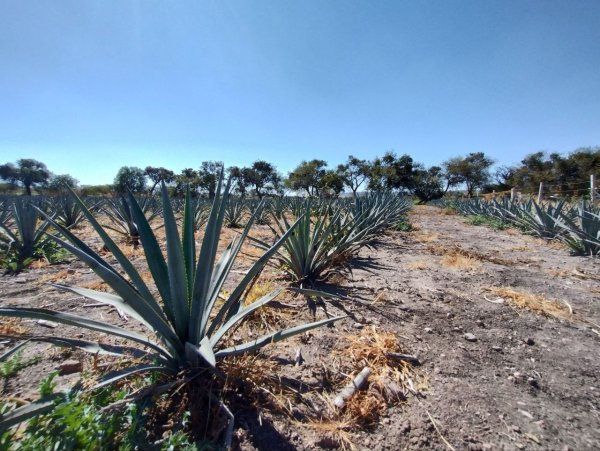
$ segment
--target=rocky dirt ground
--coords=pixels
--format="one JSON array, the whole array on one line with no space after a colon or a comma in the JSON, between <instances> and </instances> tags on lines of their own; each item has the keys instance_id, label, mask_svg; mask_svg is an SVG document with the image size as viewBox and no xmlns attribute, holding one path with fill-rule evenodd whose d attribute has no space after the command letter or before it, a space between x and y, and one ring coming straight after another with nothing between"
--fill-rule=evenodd
<instances>
[{"instance_id":1,"label":"rocky dirt ground","mask_svg":"<svg viewBox=\"0 0 600 451\"><path fill-rule=\"evenodd\" d=\"M410 372L409 390L403 389L402 402L392 402L362 428L342 421L315 422L305 410L294 406L277 408L274 401L247 408L235 404L236 425L235 444L240 449L317 449L341 447L360 449L470 449L528 449L575 450L600 448L600 308L600 262L588 258L568 256L568 249L508 230L500 231L468 224L465 219L433 207L416 207L410 216L414 231L388 233L351 262L352 274L327 287L346 297L338 304L327 307L330 313L345 311L350 317L334 325L268 348L259 358L278 364L276 370L282 380L295 381L309 404L322 407L363 365L350 368L347 357L355 346L346 337L391 334L405 353L416 355L421 363ZM106 307L89 306L79 297L50 288L49 282L100 288L94 274L78 262L34 268L16 277L0 277L0 305L35 305L81 313L131 327L129 322ZM67 359L83 360L80 356L37 344L25 349L24 358L39 356L39 360L3 384L3 395L28 400L35 399L39 380ZM58 333L38 323L1 321L1 332ZM311 319L303 307L278 317L297 322ZM61 387L72 385L82 374L76 373L59 377ZM61 332L88 338L88 333L61 327ZM294 365L294 354L300 349L305 361L301 366ZM279 273L271 271L265 276L270 283L276 283ZM85 373L92 360L83 359Z\"/></svg>"}]
</instances>

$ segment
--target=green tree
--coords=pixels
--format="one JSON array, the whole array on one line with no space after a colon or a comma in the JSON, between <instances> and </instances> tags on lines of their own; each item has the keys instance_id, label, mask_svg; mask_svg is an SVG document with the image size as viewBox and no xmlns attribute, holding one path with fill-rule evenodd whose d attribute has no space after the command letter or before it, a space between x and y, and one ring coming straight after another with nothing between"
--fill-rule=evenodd
<instances>
[{"instance_id":1,"label":"green tree","mask_svg":"<svg viewBox=\"0 0 600 451\"><path fill-rule=\"evenodd\" d=\"M354 197L356 197L358 189L368 179L369 173L369 165L366 160L362 160L351 155L350 155L346 163L338 166L338 172L342 178L345 186L351 189Z\"/></svg>"},{"instance_id":2,"label":"green tree","mask_svg":"<svg viewBox=\"0 0 600 451\"><path fill-rule=\"evenodd\" d=\"M414 175L413 173L415 164L412 158L407 153L399 157L392 151L386 153L382 159L383 169L384 167L385 188L389 189L393 189L401 191L413 189L414 184Z\"/></svg>"},{"instance_id":3,"label":"green tree","mask_svg":"<svg viewBox=\"0 0 600 451\"><path fill-rule=\"evenodd\" d=\"M68 174L64 174L60 175L52 175L49 180L46 186L46 189L51 192L58 193L63 193L68 190L66 188L76 189L79 183L77 179Z\"/></svg>"},{"instance_id":4,"label":"green tree","mask_svg":"<svg viewBox=\"0 0 600 451\"><path fill-rule=\"evenodd\" d=\"M274 192L279 189L281 182L281 178L272 164L262 160L258 160L253 163L251 167L242 169L243 178L246 184L253 187L256 195L261 198L268 192Z\"/></svg>"},{"instance_id":5,"label":"green tree","mask_svg":"<svg viewBox=\"0 0 600 451\"><path fill-rule=\"evenodd\" d=\"M512 185L520 190L533 193L538 190L540 182L549 183L554 177L552 169L554 165L552 161L547 158L545 153L540 151L526 156L521 162L512 175L511 179Z\"/></svg>"},{"instance_id":6,"label":"green tree","mask_svg":"<svg viewBox=\"0 0 600 451\"><path fill-rule=\"evenodd\" d=\"M113 183L115 191L120 194L124 194L130 191L133 193L144 193L146 186L145 171L138 167L130 166L123 166L118 171Z\"/></svg>"},{"instance_id":7,"label":"green tree","mask_svg":"<svg viewBox=\"0 0 600 451\"><path fill-rule=\"evenodd\" d=\"M443 174L442 168L438 166L433 166L427 169L422 165L416 163L413 174L413 185L412 192L418 199L420 203L425 203L429 201L441 198L444 193L442 180Z\"/></svg>"},{"instance_id":8,"label":"green tree","mask_svg":"<svg viewBox=\"0 0 600 451\"><path fill-rule=\"evenodd\" d=\"M31 197L32 189L33 188L38 185L44 185L49 179L51 174L44 163L41 162L34 159L19 159L14 166L11 162L0 166L0 178L14 184L21 184L25 189L25 193Z\"/></svg>"},{"instance_id":9,"label":"green tree","mask_svg":"<svg viewBox=\"0 0 600 451\"><path fill-rule=\"evenodd\" d=\"M409 191L413 188L414 182L414 161L409 155L405 154L399 157L392 151L387 151L382 158L377 157L367 166L365 170L368 176L368 189L372 191L390 190Z\"/></svg>"},{"instance_id":10,"label":"green tree","mask_svg":"<svg viewBox=\"0 0 600 451\"><path fill-rule=\"evenodd\" d=\"M237 166L232 166L226 169L231 180L233 189L242 197L246 196L247 187L247 183L245 178L243 169Z\"/></svg>"},{"instance_id":11,"label":"green tree","mask_svg":"<svg viewBox=\"0 0 600 451\"><path fill-rule=\"evenodd\" d=\"M344 178L339 171L331 170L327 170L321 178L320 183L320 187L321 193L328 197L337 197L343 191L345 182Z\"/></svg>"},{"instance_id":12,"label":"green tree","mask_svg":"<svg viewBox=\"0 0 600 451\"><path fill-rule=\"evenodd\" d=\"M203 161L200 168L197 172L198 182L198 188L205 191L210 199L214 199L219 175L223 166L223 162L211 161Z\"/></svg>"},{"instance_id":13,"label":"green tree","mask_svg":"<svg viewBox=\"0 0 600 451\"><path fill-rule=\"evenodd\" d=\"M195 196L198 194L197 192L199 185L199 179L198 172L191 168L184 168L181 173L175 176L175 186L174 191L177 196L181 196L185 195L186 189L189 187L191 194Z\"/></svg>"},{"instance_id":14,"label":"green tree","mask_svg":"<svg viewBox=\"0 0 600 451\"><path fill-rule=\"evenodd\" d=\"M368 184L367 186L370 191L380 191L385 189L386 179L386 169L381 158L377 157L368 164L367 168Z\"/></svg>"},{"instance_id":15,"label":"green tree","mask_svg":"<svg viewBox=\"0 0 600 451\"><path fill-rule=\"evenodd\" d=\"M568 159L573 162L577 169L578 174L580 178L589 178L590 174L600 175L600 147L595 147L593 148L579 148L569 154Z\"/></svg>"},{"instance_id":16,"label":"green tree","mask_svg":"<svg viewBox=\"0 0 600 451\"><path fill-rule=\"evenodd\" d=\"M326 171L327 163L323 160L314 159L310 161L302 161L289 175L287 181L290 188L297 191L305 190L309 196L318 196L322 178Z\"/></svg>"},{"instance_id":17,"label":"green tree","mask_svg":"<svg viewBox=\"0 0 600 451\"><path fill-rule=\"evenodd\" d=\"M175 173L172 171L163 167L157 167L147 166L144 171L145 175L151 180L153 184L149 190L149 194L153 193L157 185L162 182L169 183L173 182L175 178Z\"/></svg>"},{"instance_id":18,"label":"green tree","mask_svg":"<svg viewBox=\"0 0 600 451\"><path fill-rule=\"evenodd\" d=\"M466 157L455 157L443 163L446 182L446 191L450 186L454 186L465 183L468 197L473 195L475 189L483 187L490 179L490 168L493 164L493 160L488 157L482 152L469 153Z\"/></svg>"},{"instance_id":19,"label":"green tree","mask_svg":"<svg viewBox=\"0 0 600 451\"><path fill-rule=\"evenodd\" d=\"M499 191L508 191L513 187L512 180L514 176L516 168L509 166L500 166L494 171L493 178L493 183L489 184L484 188L486 192Z\"/></svg>"},{"instance_id":20,"label":"green tree","mask_svg":"<svg viewBox=\"0 0 600 451\"><path fill-rule=\"evenodd\" d=\"M548 189L555 193L565 195L578 195L586 192L590 174L598 174L600 170L600 148L580 148L565 156L555 153L536 152L528 155L514 168L510 178L510 185L526 192L536 192L541 182L545 183Z\"/></svg>"}]
</instances>

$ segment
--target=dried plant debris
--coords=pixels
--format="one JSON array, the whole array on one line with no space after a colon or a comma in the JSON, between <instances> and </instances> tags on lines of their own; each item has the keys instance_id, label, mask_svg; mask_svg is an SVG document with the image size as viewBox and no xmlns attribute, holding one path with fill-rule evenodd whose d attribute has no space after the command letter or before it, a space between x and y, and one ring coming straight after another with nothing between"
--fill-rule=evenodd
<instances>
[{"instance_id":1,"label":"dried plant debris","mask_svg":"<svg viewBox=\"0 0 600 451\"><path fill-rule=\"evenodd\" d=\"M480 261L485 261L504 266L513 266L517 263L529 263L529 261L513 260L508 260L497 257L484 254L475 251L462 248L456 245L446 246L432 245L428 245L427 250L434 255L444 256L449 255L459 255Z\"/></svg>"},{"instance_id":2,"label":"dried plant debris","mask_svg":"<svg viewBox=\"0 0 600 451\"><path fill-rule=\"evenodd\" d=\"M321 415L312 419L310 423L314 429L324 434L323 440L328 440L343 449L355 449L348 432L357 428L369 429L378 425L382 414L390 407L407 400L410 395L418 396L427 389L427 381L414 367L416 358L402 353L402 349L394 333L378 330L375 326L363 329L358 335L350 335L343 337L344 348L335 351L335 360L340 365L339 371L346 376L339 379L335 390L322 398L325 407ZM347 390L350 383L356 384L357 388L351 396L345 393L343 407L339 408L339 403L334 402L334 398Z\"/></svg>"},{"instance_id":3,"label":"dried plant debris","mask_svg":"<svg viewBox=\"0 0 600 451\"><path fill-rule=\"evenodd\" d=\"M415 260L411 262L410 262L405 265L406 268L412 270L421 270L428 269L432 267L432 262L428 260Z\"/></svg>"},{"instance_id":4,"label":"dried plant debris","mask_svg":"<svg viewBox=\"0 0 600 451\"><path fill-rule=\"evenodd\" d=\"M469 271L473 271L481 266L481 261L475 257L458 252L453 253L449 253L443 256L441 260L442 266L457 270Z\"/></svg>"},{"instance_id":5,"label":"dried plant debris","mask_svg":"<svg viewBox=\"0 0 600 451\"><path fill-rule=\"evenodd\" d=\"M440 234L436 233L420 231L417 231L412 233L413 238L418 242L422 243L426 243L437 242L440 238Z\"/></svg>"},{"instance_id":6,"label":"dried plant debris","mask_svg":"<svg viewBox=\"0 0 600 451\"><path fill-rule=\"evenodd\" d=\"M23 324L23 320L19 318L3 318L0 322L0 335L20 335L24 334L27 330Z\"/></svg>"},{"instance_id":7,"label":"dried plant debris","mask_svg":"<svg viewBox=\"0 0 600 451\"><path fill-rule=\"evenodd\" d=\"M510 305L519 309L524 309L543 316L561 319L568 319L572 318L573 312L571 307L568 303L559 301L546 299L544 296L518 291L511 288L503 287L488 288L488 291L495 295L500 297Z\"/></svg>"}]
</instances>

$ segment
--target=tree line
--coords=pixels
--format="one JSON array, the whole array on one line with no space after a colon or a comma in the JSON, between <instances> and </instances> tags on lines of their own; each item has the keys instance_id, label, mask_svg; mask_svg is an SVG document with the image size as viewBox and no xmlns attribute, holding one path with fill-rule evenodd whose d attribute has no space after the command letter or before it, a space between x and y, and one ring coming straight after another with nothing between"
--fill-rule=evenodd
<instances>
[{"instance_id":1,"label":"tree line","mask_svg":"<svg viewBox=\"0 0 600 451\"><path fill-rule=\"evenodd\" d=\"M535 192L541 181L549 184L554 192L565 195L577 192L589 179L589 174L598 174L600 167L600 147L578 149L566 155L538 152L528 155L517 165L499 167L492 171L494 160L481 151L448 159L437 166L426 167L407 154L399 155L391 151L370 161L350 155L344 163L329 168L327 161L316 159L302 162L284 177L274 165L264 160L258 160L246 167L233 166L225 168L235 193L241 196L281 196L290 191L301 193L311 196L335 197L346 191L356 196L359 191L395 191L413 195L421 202L438 199L450 190L461 188L469 198L477 193L508 190L514 187L526 192ZM219 174L224 167L221 161L203 161L198 169L186 168L179 173L163 167L148 166L144 169L132 165L119 168L112 185L81 187L85 194L110 194L127 192L152 194L161 182L167 183L174 195L183 195L188 186L194 195L215 196ZM78 188L78 181L69 174L53 175L44 163L31 159L20 159L15 163L0 164L0 179L7 182L6 190L20 185L29 196L34 188L46 192L61 192L65 187Z\"/></svg>"}]
</instances>

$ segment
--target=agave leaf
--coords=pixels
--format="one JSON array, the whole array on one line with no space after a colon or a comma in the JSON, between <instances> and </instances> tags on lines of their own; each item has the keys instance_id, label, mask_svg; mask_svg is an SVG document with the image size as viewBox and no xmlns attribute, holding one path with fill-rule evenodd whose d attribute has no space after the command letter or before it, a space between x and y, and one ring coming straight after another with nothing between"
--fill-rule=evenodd
<instances>
[{"instance_id":1,"label":"agave leaf","mask_svg":"<svg viewBox=\"0 0 600 451\"><path fill-rule=\"evenodd\" d=\"M234 315L230 317L222 327L221 327L211 336L210 341L211 346L214 347L223 336L228 331L238 322L257 309L274 300L284 289L277 289L262 297L246 307L241 309Z\"/></svg>"},{"instance_id":2,"label":"agave leaf","mask_svg":"<svg viewBox=\"0 0 600 451\"><path fill-rule=\"evenodd\" d=\"M123 299L113 294L79 287L56 284L50 284L55 288L65 291L69 291L94 301L108 305L113 306L117 308L138 321L152 331L152 326L129 305L123 301Z\"/></svg>"},{"instance_id":3,"label":"agave leaf","mask_svg":"<svg viewBox=\"0 0 600 451\"><path fill-rule=\"evenodd\" d=\"M201 356L203 360L209 364L212 368L216 368L216 360L212 345L208 337L204 337L201 341L200 346L196 346L190 343L186 343L186 348L190 350L195 354Z\"/></svg>"},{"instance_id":4,"label":"agave leaf","mask_svg":"<svg viewBox=\"0 0 600 451\"><path fill-rule=\"evenodd\" d=\"M191 297L193 290L193 285L194 281L193 276L195 274L196 260L196 253L194 232L195 232L193 212L193 209L191 205L191 197L188 185L186 192L182 233L182 245L187 277L187 284L188 297Z\"/></svg>"},{"instance_id":5,"label":"agave leaf","mask_svg":"<svg viewBox=\"0 0 600 451\"><path fill-rule=\"evenodd\" d=\"M203 337L202 332L205 324L208 320L208 314L210 311L210 305L209 292L214 269L214 264L224 216L225 207L229 197L230 179L227 184L222 197L219 195L222 186L223 170L221 170L221 175L217 189L217 194L214 200L206 227L198 261L203 263L197 265L196 272L194 276L194 289L192 295L191 315L189 325L189 341L192 343L199 343Z\"/></svg>"},{"instance_id":6,"label":"agave leaf","mask_svg":"<svg viewBox=\"0 0 600 451\"><path fill-rule=\"evenodd\" d=\"M268 261L278 250L285 242L294 231L300 221L298 219L279 240L259 258L247 272L243 278L232 292L227 300L220 309L208 328L207 335L212 335L216 329L229 315L231 309L236 305L249 284L262 270ZM209 311L213 308L211 304ZM206 327L206 323L202 327Z\"/></svg>"},{"instance_id":7,"label":"agave leaf","mask_svg":"<svg viewBox=\"0 0 600 451\"><path fill-rule=\"evenodd\" d=\"M221 290L224 283L235 261L235 258L241 248L242 240L240 237L235 237L227 246L214 269L209 293L207 293L208 301L208 306L212 305L212 301L216 299Z\"/></svg>"},{"instance_id":8,"label":"agave leaf","mask_svg":"<svg viewBox=\"0 0 600 451\"><path fill-rule=\"evenodd\" d=\"M312 297L316 297L329 298L331 299L336 298L340 298L340 296L335 294L326 292L319 290L303 288L293 287L287 287L286 290Z\"/></svg>"},{"instance_id":9,"label":"agave leaf","mask_svg":"<svg viewBox=\"0 0 600 451\"><path fill-rule=\"evenodd\" d=\"M209 294L207 312L211 311L225 281L234 263L237 256L241 249L243 243L247 237L254 222L256 217L261 213L264 203L261 201L258 206L249 219L241 235L232 241L223 254L215 270L211 283L211 288ZM205 330L203 325L201 330Z\"/></svg>"},{"instance_id":10,"label":"agave leaf","mask_svg":"<svg viewBox=\"0 0 600 451\"><path fill-rule=\"evenodd\" d=\"M64 236L73 244L68 243L61 239L49 233L49 237L73 254L83 260L88 266L125 299L125 296L118 292L118 287L129 287L128 291L133 292L129 283L110 265L100 256L67 229L61 226L45 215L48 221ZM150 292L137 271L116 245L111 241L113 246L115 246L117 251L126 262L125 264L120 264L133 281L139 279L142 288L141 292L138 286L134 286L140 294L135 297L143 297L143 303L151 308L160 319L166 322L166 318L163 311ZM102 229L89 210L83 212L91 217L95 225ZM100 236L105 235L109 241L110 239L104 230L102 230L102 235L98 232ZM131 306L135 308L139 302L134 301ZM113 282L104 278L102 274L110 278ZM119 257L113 252L118 261L120 262ZM76 197L79 202L83 202L82 201Z\"/></svg>"},{"instance_id":11,"label":"agave leaf","mask_svg":"<svg viewBox=\"0 0 600 451\"><path fill-rule=\"evenodd\" d=\"M144 249L148 266L156 286L165 306L165 314L172 325L175 321L174 317L175 313L171 299L169 275L166 261L157 240L147 219L138 203L134 199L133 195L129 193L130 202L132 207L132 214L137 225L140 236L140 240Z\"/></svg>"},{"instance_id":12,"label":"agave leaf","mask_svg":"<svg viewBox=\"0 0 600 451\"><path fill-rule=\"evenodd\" d=\"M215 355L217 358L221 358L229 356L233 356L256 350L270 343L274 343L291 337L324 325L330 324L346 317L347 316L340 316L297 326L265 335L249 342L239 345L233 346L217 352Z\"/></svg>"},{"instance_id":13,"label":"agave leaf","mask_svg":"<svg viewBox=\"0 0 600 451\"><path fill-rule=\"evenodd\" d=\"M26 405L14 409L0 417L0 435L2 434L10 428L20 423L36 416L45 414L50 412L54 409L57 400L64 399L64 394L53 394Z\"/></svg>"},{"instance_id":14,"label":"agave leaf","mask_svg":"<svg viewBox=\"0 0 600 451\"><path fill-rule=\"evenodd\" d=\"M157 314L162 314L162 311L145 283L133 265L94 217L83 201L77 195L73 190L69 188L71 194L80 206L84 214L96 232L101 238L108 249L113 255L131 280L133 284L140 294ZM58 228L62 234L67 230L54 222L53 226Z\"/></svg>"},{"instance_id":15,"label":"agave leaf","mask_svg":"<svg viewBox=\"0 0 600 451\"><path fill-rule=\"evenodd\" d=\"M16 345L1 355L0 356L0 362L2 362L6 361L9 357L17 352L27 344L28 344L29 340L26 340Z\"/></svg>"},{"instance_id":16,"label":"agave leaf","mask_svg":"<svg viewBox=\"0 0 600 451\"><path fill-rule=\"evenodd\" d=\"M63 347L76 348L92 354L110 355L117 356L132 356L136 358L142 358L147 356L148 354L136 348L125 346L112 345L98 342L79 339L74 339L67 337L45 336L25 336L25 338L30 341L44 342Z\"/></svg>"},{"instance_id":17,"label":"agave leaf","mask_svg":"<svg viewBox=\"0 0 600 451\"><path fill-rule=\"evenodd\" d=\"M173 372L166 367L153 364L141 364L121 370L110 372L105 375L101 378L100 382L93 387L94 390L110 385L120 380L128 377L133 375L151 371L166 372Z\"/></svg>"},{"instance_id":18,"label":"agave leaf","mask_svg":"<svg viewBox=\"0 0 600 451\"><path fill-rule=\"evenodd\" d=\"M0 308L0 316L24 318L39 319L56 322L62 324L80 327L117 336L131 340L150 347L156 351L168 357L169 353L157 344L153 342L143 335L105 323L74 315L41 308L9 308Z\"/></svg>"},{"instance_id":19,"label":"agave leaf","mask_svg":"<svg viewBox=\"0 0 600 451\"><path fill-rule=\"evenodd\" d=\"M110 266L106 266L99 264L97 260L76 247L71 245L57 237L49 235L56 241L67 250L81 259L113 289L123 300L127 304L139 314L150 327L154 331L171 347L175 349L182 348L178 338L164 317L158 314L132 286L116 273Z\"/></svg>"},{"instance_id":20,"label":"agave leaf","mask_svg":"<svg viewBox=\"0 0 600 451\"><path fill-rule=\"evenodd\" d=\"M163 205L163 212L165 227L168 261L168 270L170 285L170 297L173 305L175 324L174 322L175 329L180 340L185 341L188 332L187 327L189 322L188 287L188 283L183 252L175 218L167 190L166 186L163 182L161 186Z\"/></svg>"}]
</instances>

